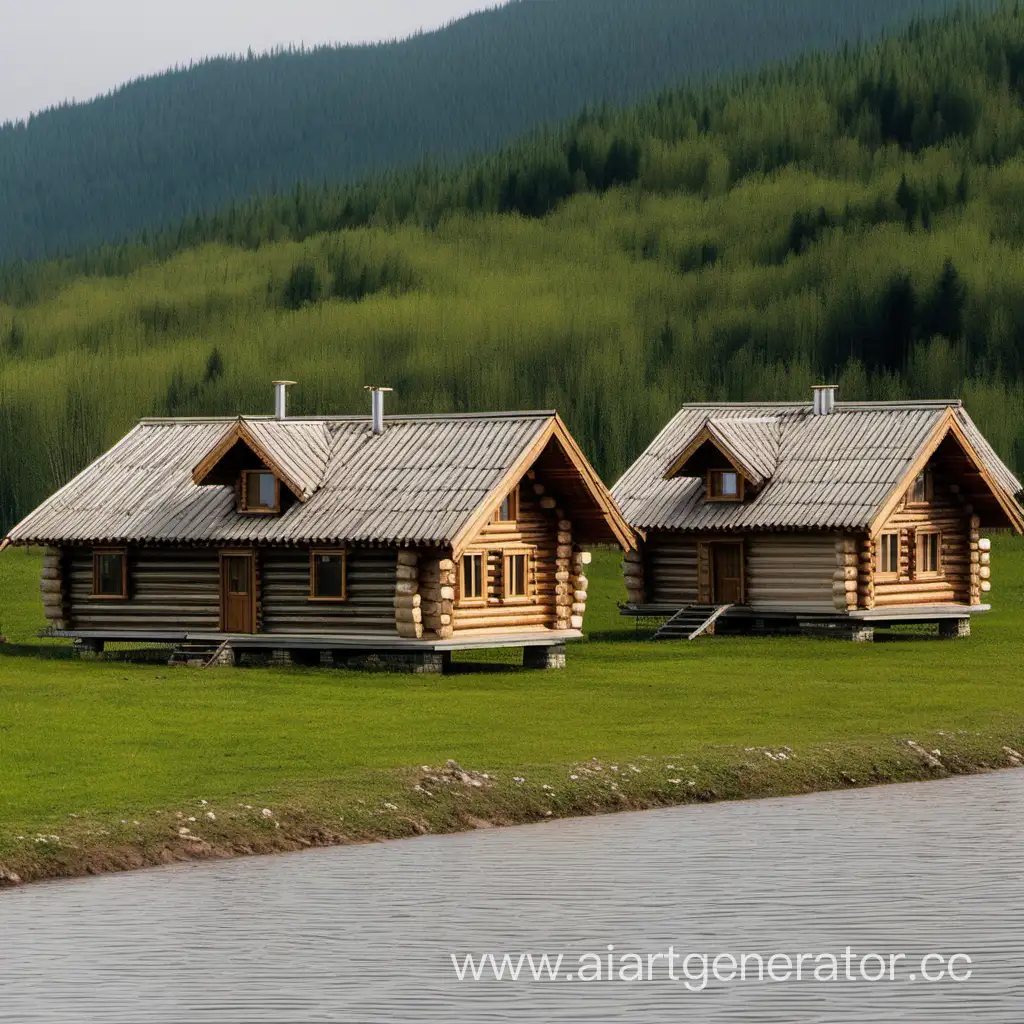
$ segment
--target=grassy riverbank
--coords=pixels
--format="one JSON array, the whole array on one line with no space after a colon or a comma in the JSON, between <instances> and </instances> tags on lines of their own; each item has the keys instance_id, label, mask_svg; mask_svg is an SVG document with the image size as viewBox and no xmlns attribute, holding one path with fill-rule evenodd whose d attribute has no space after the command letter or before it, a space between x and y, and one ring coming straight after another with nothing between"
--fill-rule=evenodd
<instances>
[{"instance_id":1,"label":"grassy riverbank","mask_svg":"<svg viewBox=\"0 0 1024 1024\"><path fill-rule=\"evenodd\" d=\"M993 548L995 612L976 619L972 639L950 643L909 634L871 646L812 639L716 639L660 645L637 639L617 614L617 556L595 558L589 640L571 649L566 672L532 674L501 665L464 665L444 679L301 669L199 671L113 662L73 663L64 646L32 639L42 620L37 595L38 557L14 550L0 559L0 665L0 873L31 880L186 859L361 841L692 801L752 797L934 777L1011 765L1024 744L1024 697L1021 690L1024 614L1024 542L999 538Z\"/></svg>"}]
</instances>

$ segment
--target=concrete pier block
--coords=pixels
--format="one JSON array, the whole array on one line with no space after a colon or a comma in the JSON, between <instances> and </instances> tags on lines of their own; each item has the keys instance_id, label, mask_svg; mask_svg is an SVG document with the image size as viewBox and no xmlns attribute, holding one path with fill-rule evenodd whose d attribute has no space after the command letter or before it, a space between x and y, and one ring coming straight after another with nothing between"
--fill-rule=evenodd
<instances>
[{"instance_id":1,"label":"concrete pier block","mask_svg":"<svg viewBox=\"0 0 1024 1024\"><path fill-rule=\"evenodd\" d=\"M946 639L952 639L965 638L971 636L971 626L969 617L968 618L954 619L940 620L939 625L939 637Z\"/></svg>"},{"instance_id":2,"label":"concrete pier block","mask_svg":"<svg viewBox=\"0 0 1024 1024\"><path fill-rule=\"evenodd\" d=\"M74 642L73 649L73 656L81 660L98 660L102 655L104 648L104 641L95 639L79 639Z\"/></svg>"},{"instance_id":3,"label":"concrete pier block","mask_svg":"<svg viewBox=\"0 0 1024 1024\"><path fill-rule=\"evenodd\" d=\"M564 644L543 647L525 647L523 655L523 666L530 669L543 670L565 669L566 665L566 649Z\"/></svg>"}]
</instances>

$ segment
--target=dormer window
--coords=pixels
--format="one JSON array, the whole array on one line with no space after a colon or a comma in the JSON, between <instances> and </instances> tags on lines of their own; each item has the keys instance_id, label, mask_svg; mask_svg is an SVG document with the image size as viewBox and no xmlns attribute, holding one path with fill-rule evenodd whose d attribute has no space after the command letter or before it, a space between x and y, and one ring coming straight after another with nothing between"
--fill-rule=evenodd
<instances>
[{"instance_id":1,"label":"dormer window","mask_svg":"<svg viewBox=\"0 0 1024 1024\"><path fill-rule=\"evenodd\" d=\"M281 507L280 482L274 473L264 470L249 470L243 472L241 483L241 499L239 510L247 513L270 514L279 512Z\"/></svg>"},{"instance_id":2,"label":"dormer window","mask_svg":"<svg viewBox=\"0 0 1024 1024\"><path fill-rule=\"evenodd\" d=\"M709 469L707 480L707 496L709 501L738 502L743 500L744 482L742 476L732 469Z\"/></svg>"}]
</instances>

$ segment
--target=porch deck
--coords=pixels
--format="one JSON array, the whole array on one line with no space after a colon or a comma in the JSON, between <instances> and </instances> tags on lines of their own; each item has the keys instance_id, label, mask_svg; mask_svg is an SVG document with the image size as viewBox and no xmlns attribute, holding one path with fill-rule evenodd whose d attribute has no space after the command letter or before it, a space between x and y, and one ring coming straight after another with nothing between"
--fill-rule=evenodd
<instances>
[{"instance_id":1,"label":"porch deck","mask_svg":"<svg viewBox=\"0 0 1024 1024\"><path fill-rule=\"evenodd\" d=\"M73 640L90 640L114 643L230 643L232 647L242 650L263 650L286 649L367 651L442 652L504 648L526 648L558 646L583 637L581 630L550 630L545 629L490 633L477 633L445 640L411 639L371 633L340 636L336 634L246 634L237 634L209 631L117 630L53 630L46 633L46 637Z\"/></svg>"}]
</instances>

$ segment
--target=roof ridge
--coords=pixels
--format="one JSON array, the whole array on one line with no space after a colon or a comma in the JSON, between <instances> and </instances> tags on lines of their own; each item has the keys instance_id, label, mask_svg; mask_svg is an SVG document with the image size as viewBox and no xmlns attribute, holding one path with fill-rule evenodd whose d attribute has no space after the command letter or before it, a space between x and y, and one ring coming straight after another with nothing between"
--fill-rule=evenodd
<instances>
[{"instance_id":1,"label":"roof ridge","mask_svg":"<svg viewBox=\"0 0 1024 1024\"><path fill-rule=\"evenodd\" d=\"M736 417L717 418L712 416L707 420L710 422L726 424L743 423L777 423L778 419L774 416L758 416Z\"/></svg>"},{"instance_id":2,"label":"roof ridge","mask_svg":"<svg viewBox=\"0 0 1024 1024\"><path fill-rule=\"evenodd\" d=\"M299 416L289 416L282 420L271 414L264 414L220 416L172 417L144 417L138 421L138 425L229 423L241 421L251 421L289 424L347 422L370 422L370 415L366 413ZM515 419L545 419L557 415L557 410L528 410L524 411L509 411L458 413L387 414L385 422L404 422Z\"/></svg>"},{"instance_id":3,"label":"roof ridge","mask_svg":"<svg viewBox=\"0 0 1024 1024\"><path fill-rule=\"evenodd\" d=\"M922 408L964 408L963 399L910 399L906 400L892 400L836 401L834 411L849 411ZM782 401L765 401L763 402L708 402L686 403L679 406L679 410L714 410L751 409L806 410L809 414L813 412L813 406L808 402Z\"/></svg>"}]
</instances>

